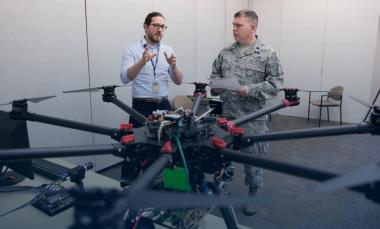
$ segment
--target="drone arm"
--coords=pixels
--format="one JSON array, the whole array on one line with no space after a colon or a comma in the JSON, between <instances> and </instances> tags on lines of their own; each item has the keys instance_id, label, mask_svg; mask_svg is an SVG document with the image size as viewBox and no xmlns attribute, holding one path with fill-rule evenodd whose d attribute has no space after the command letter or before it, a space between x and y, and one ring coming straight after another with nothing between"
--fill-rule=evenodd
<instances>
[{"instance_id":1,"label":"drone arm","mask_svg":"<svg viewBox=\"0 0 380 229\"><path fill-rule=\"evenodd\" d=\"M105 145L79 146L59 147L30 148L20 149L8 149L0 150L0 160L30 159L37 158L43 158L66 157L79 156L92 155L115 154L121 151L125 150L125 146L121 144L107 144Z\"/></svg>"},{"instance_id":2,"label":"drone arm","mask_svg":"<svg viewBox=\"0 0 380 229\"><path fill-rule=\"evenodd\" d=\"M131 184L129 190L133 192L134 191L140 191L146 188L150 188L150 187L152 183L161 172L168 164L171 160L171 158L172 158L170 154L163 154L151 165L150 165L148 169L143 173L139 177L139 179L135 180L135 182Z\"/></svg>"},{"instance_id":3,"label":"drone arm","mask_svg":"<svg viewBox=\"0 0 380 229\"><path fill-rule=\"evenodd\" d=\"M203 96L200 94L198 95L196 95L192 108L192 111L190 111L194 114L196 114L198 110L200 104Z\"/></svg>"},{"instance_id":4,"label":"drone arm","mask_svg":"<svg viewBox=\"0 0 380 229\"><path fill-rule=\"evenodd\" d=\"M103 100L106 102L110 102L114 104L129 114L139 122L143 125L145 125L146 121L146 117L130 107L121 101L113 94L113 96L105 98L103 94Z\"/></svg>"},{"instance_id":5,"label":"drone arm","mask_svg":"<svg viewBox=\"0 0 380 229\"><path fill-rule=\"evenodd\" d=\"M299 130L283 131L262 134L258 134L250 136L242 136L242 147L245 148L255 144L255 142L266 141L285 140L290 139L307 138L316 137L331 136L340 135L355 134L359 134L370 133L373 127L369 124L355 124L351 125L333 127L313 128Z\"/></svg>"},{"instance_id":6,"label":"drone arm","mask_svg":"<svg viewBox=\"0 0 380 229\"><path fill-rule=\"evenodd\" d=\"M235 126L239 126L248 122L254 119L264 115L268 114L272 112L286 107L289 106L297 105L299 102L296 104L286 99L285 99L279 103L252 113L234 120L232 121Z\"/></svg>"},{"instance_id":7,"label":"drone arm","mask_svg":"<svg viewBox=\"0 0 380 229\"><path fill-rule=\"evenodd\" d=\"M233 150L225 149L220 151L222 157L225 159L245 164L247 164L287 174L316 181L322 182L340 176L337 174L328 172L296 165L288 163L261 158L239 152ZM364 186L356 186L348 189L356 192L364 193L368 192L368 187Z\"/></svg>"},{"instance_id":8,"label":"drone arm","mask_svg":"<svg viewBox=\"0 0 380 229\"><path fill-rule=\"evenodd\" d=\"M24 120L33 121L50 124L64 127L96 133L111 136L112 138L116 138L120 135L120 131L117 129L110 128L84 123L68 120L53 117L27 112L20 113L11 111L10 114L10 118L17 120Z\"/></svg>"},{"instance_id":9,"label":"drone arm","mask_svg":"<svg viewBox=\"0 0 380 229\"><path fill-rule=\"evenodd\" d=\"M332 178L338 175L331 173L317 170L287 163L256 157L251 155L228 149L223 149L225 150L220 151L221 154L225 159L245 164L256 166L267 169L295 176L313 180L318 181L324 181Z\"/></svg>"}]
</instances>

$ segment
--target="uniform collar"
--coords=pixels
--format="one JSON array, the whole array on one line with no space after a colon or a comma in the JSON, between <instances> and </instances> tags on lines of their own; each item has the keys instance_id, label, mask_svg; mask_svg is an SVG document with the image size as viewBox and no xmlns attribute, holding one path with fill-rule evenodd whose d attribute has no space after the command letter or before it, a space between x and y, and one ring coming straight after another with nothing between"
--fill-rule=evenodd
<instances>
[{"instance_id":1,"label":"uniform collar","mask_svg":"<svg viewBox=\"0 0 380 229\"><path fill-rule=\"evenodd\" d=\"M256 53L261 53L261 49L262 45L261 41L258 37L258 35L254 35L256 36L256 40L255 43L251 44L249 49L247 49L244 55L250 55ZM233 51L231 52L235 53L233 54L240 55L239 48L240 47L238 42L234 42L231 46L226 49Z\"/></svg>"}]
</instances>

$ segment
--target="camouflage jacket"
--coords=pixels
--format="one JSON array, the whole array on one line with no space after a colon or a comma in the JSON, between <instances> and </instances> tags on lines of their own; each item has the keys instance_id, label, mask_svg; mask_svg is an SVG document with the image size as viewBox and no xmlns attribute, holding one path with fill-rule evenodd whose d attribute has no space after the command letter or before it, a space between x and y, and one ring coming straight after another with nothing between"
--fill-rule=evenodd
<instances>
[{"instance_id":1,"label":"camouflage jacket","mask_svg":"<svg viewBox=\"0 0 380 229\"><path fill-rule=\"evenodd\" d=\"M258 39L254 44L242 53L240 53L240 48L238 43L236 42L222 50L214 61L211 76L213 78L235 77L241 85L247 85L249 89L249 93L248 96L239 96L237 92L229 91L224 92L220 96L224 103L224 116L236 118L254 112L263 108L267 100L273 98L277 93L273 90L266 90L269 89L279 88L283 82L283 72L278 55L276 53L273 49ZM261 120L265 120L264 116Z\"/></svg>"}]
</instances>

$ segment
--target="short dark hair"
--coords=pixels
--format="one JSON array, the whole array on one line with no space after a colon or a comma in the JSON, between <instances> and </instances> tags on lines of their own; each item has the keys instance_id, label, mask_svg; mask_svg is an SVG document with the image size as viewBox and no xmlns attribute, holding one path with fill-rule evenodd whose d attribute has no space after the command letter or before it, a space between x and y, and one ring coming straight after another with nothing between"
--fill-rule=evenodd
<instances>
[{"instance_id":1,"label":"short dark hair","mask_svg":"<svg viewBox=\"0 0 380 229\"><path fill-rule=\"evenodd\" d=\"M149 25L150 25L151 22L153 17L161 17L165 19L165 17L159 12L152 12L148 14L145 19L144 24Z\"/></svg>"},{"instance_id":2,"label":"short dark hair","mask_svg":"<svg viewBox=\"0 0 380 229\"><path fill-rule=\"evenodd\" d=\"M244 10L241 10L234 14L234 17L246 17L253 21L257 26L258 20L258 16L254 11L246 9L242 9Z\"/></svg>"}]
</instances>

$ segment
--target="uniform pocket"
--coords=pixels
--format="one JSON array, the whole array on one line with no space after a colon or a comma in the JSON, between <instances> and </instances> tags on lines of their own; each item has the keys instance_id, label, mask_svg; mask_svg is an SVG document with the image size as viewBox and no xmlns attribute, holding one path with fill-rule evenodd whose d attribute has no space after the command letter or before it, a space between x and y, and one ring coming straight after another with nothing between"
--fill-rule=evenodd
<instances>
[{"instance_id":1,"label":"uniform pocket","mask_svg":"<svg viewBox=\"0 0 380 229\"><path fill-rule=\"evenodd\" d=\"M246 71L247 84L252 83L259 83L263 81L264 81L265 75L265 65L258 63L257 64L249 62L246 66L245 73Z\"/></svg>"},{"instance_id":2,"label":"uniform pocket","mask_svg":"<svg viewBox=\"0 0 380 229\"><path fill-rule=\"evenodd\" d=\"M226 60L222 62L222 67L221 65L222 70L222 74L224 77L228 77L231 73L232 63L233 65L232 61L228 61Z\"/></svg>"}]
</instances>

